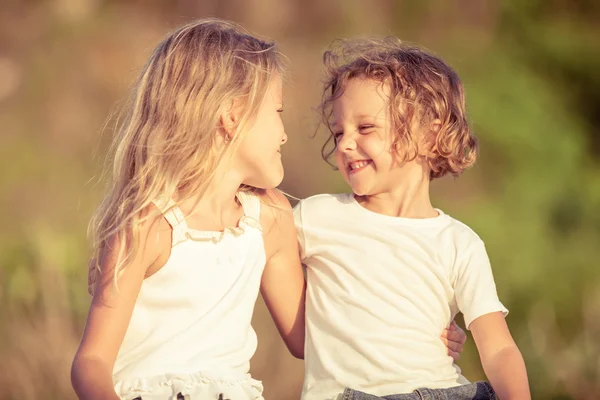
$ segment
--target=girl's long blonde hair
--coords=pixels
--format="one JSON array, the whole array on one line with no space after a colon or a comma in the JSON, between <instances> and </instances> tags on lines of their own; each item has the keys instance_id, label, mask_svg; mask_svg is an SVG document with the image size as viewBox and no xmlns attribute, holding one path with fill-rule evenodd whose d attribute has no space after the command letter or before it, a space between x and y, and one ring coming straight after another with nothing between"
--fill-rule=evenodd
<instances>
[{"instance_id":1,"label":"girl's long blonde hair","mask_svg":"<svg viewBox=\"0 0 600 400\"><path fill-rule=\"evenodd\" d=\"M92 294L101 272L100 254L113 239L117 241L119 250L113 279L115 284L126 266L136 255L140 225L143 221L142 212L159 196L176 196L180 200L202 194L213 175L222 153L216 145L221 113L236 99L242 99L245 109L237 130L252 122L267 92L269 83L274 74L283 72L283 59L273 43L256 38L236 24L216 19L203 19L184 26L171 33L159 44L142 70L126 105L111 148L112 176L108 193L92 218L89 228L93 249L93 256L89 266L89 290ZM237 136L228 145L238 143ZM255 190L244 186L241 190Z\"/></svg>"}]
</instances>

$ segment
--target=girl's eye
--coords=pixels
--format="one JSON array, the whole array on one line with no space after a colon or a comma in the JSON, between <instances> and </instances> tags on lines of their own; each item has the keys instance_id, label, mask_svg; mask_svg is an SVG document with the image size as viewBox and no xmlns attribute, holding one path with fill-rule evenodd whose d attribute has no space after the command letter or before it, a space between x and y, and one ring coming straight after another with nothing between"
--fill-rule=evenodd
<instances>
[{"instance_id":1,"label":"girl's eye","mask_svg":"<svg viewBox=\"0 0 600 400\"><path fill-rule=\"evenodd\" d=\"M374 128L374 125L363 125L359 126L359 132L361 132L365 133L365 132Z\"/></svg>"}]
</instances>

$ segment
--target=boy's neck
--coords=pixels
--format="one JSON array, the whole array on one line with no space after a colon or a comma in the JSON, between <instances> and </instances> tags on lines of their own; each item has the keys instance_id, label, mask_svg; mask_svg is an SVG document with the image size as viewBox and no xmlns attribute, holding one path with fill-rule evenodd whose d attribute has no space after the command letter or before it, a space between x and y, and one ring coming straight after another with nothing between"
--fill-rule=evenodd
<instances>
[{"instance_id":1,"label":"boy's neck","mask_svg":"<svg viewBox=\"0 0 600 400\"><path fill-rule=\"evenodd\" d=\"M422 179L414 180L407 180L402 184L396 186L390 190L370 195L363 196L355 195L357 202L365 208L373 212L394 217L413 218L430 218L438 216L439 212L432 206L429 193L430 185L429 177L425 175Z\"/></svg>"}]
</instances>

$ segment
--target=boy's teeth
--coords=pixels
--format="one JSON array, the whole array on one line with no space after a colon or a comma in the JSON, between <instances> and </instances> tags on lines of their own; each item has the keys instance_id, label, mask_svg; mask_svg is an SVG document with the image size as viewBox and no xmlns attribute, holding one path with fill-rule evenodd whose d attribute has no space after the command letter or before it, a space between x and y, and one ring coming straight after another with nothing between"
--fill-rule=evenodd
<instances>
[{"instance_id":1,"label":"boy's teeth","mask_svg":"<svg viewBox=\"0 0 600 400\"><path fill-rule=\"evenodd\" d=\"M357 161L359 162L354 162L350 163L350 169L353 170L360 168L367 165L368 163L368 161Z\"/></svg>"}]
</instances>

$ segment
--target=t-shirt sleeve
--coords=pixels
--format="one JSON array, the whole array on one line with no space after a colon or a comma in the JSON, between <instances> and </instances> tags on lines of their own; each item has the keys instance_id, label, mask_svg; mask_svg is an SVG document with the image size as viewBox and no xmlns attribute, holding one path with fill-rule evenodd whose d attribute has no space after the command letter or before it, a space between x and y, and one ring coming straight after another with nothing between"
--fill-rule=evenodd
<instances>
[{"instance_id":1,"label":"t-shirt sleeve","mask_svg":"<svg viewBox=\"0 0 600 400\"><path fill-rule=\"evenodd\" d=\"M306 258L306 240L304 232L304 228L302 216L302 210L303 202L304 201L300 200L293 209L293 213L299 246L300 257L303 262Z\"/></svg>"},{"instance_id":2,"label":"t-shirt sleeve","mask_svg":"<svg viewBox=\"0 0 600 400\"><path fill-rule=\"evenodd\" d=\"M484 243L478 239L471 244L465 252L459 255L455 270L454 285L454 290L458 308L463 313L466 326L468 330L470 325L477 317L494 312L502 312L505 317L509 312L500 301L498 297L489 258L486 251Z\"/></svg>"}]
</instances>

